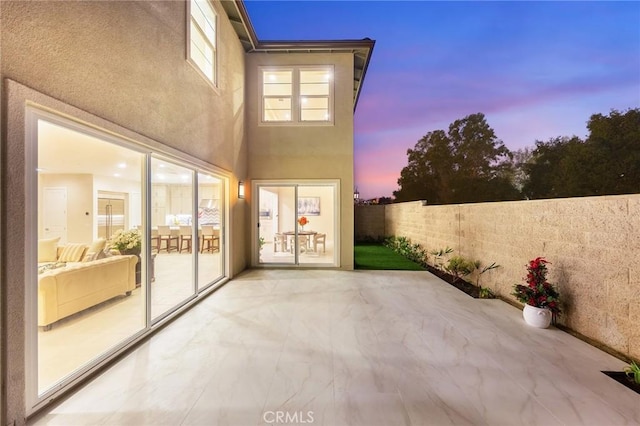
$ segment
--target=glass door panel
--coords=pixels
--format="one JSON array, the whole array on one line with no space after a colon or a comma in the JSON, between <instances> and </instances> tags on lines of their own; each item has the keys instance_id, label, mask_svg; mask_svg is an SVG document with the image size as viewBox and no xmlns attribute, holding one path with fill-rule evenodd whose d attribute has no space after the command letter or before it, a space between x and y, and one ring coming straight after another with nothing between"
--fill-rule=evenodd
<instances>
[{"instance_id":1,"label":"glass door panel","mask_svg":"<svg viewBox=\"0 0 640 426\"><path fill-rule=\"evenodd\" d=\"M334 236L336 232L335 221L336 214L335 197L335 185L299 185L298 192L297 210L299 227L299 264L334 264Z\"/></svg>"},{"instance_id":2,"label":"glass door panel","mask_svg":"<svg viewBox=\"0 0 640 426\"><path fill-rule=\"evenodd\" d=\"M337 213L336 184L290 185L271 185L266 184L257 186L258 190L258 247L259 253L258 264L324 265L331 266L337 265L337 254L335 250L337 229L336 222Z\"/></svg>"},{"instance_id":3,"label":"glass door panel","mask_svg":"<svg viewBox=\"0 0 640 426\"><path fill-rule=\"evenodd\" d=\"M151 318L156 319L172 311L195 294L194 277L194 233L193 170L158 158L151 158L151 180L152 280L150 289L151 299Z\"/></svg>"},{"instance_id":4,"label":"glass door panel","mask_svg":"<svg viewBox=\"0 0 640 426\"><path fill-rule=\"evenodd\" d=\"M295 196L296 190L295 186L260 186L258 190L258 202L259 206L258 219L258 228L259 264L295 264L297 255L296 242L297 229L296 222L296 207Z\"/></svg>"},{"instance_id":5,"label":"glass door panel","mask_svg":"<svg viewBox=\"0 0 640 426\"><path fill-rule=\"evenodd\" d=\"M224 276L224 250L223 246L224 238L223 226L224 222L224 191L223 180L210 174L198 173L198 212L197 216L198 236L197 246L198 266L198 290L204 289Z\"/></svg>"},{"instance_id":6,"label":"glass door panel","mask_svg":"<svg viewBox=\"0 0 640 426\"><path fill-rule=\"evenodd\" d=\"M43 119L38 119L37 128L38 177L37 181L38 199L37 203L38 263L31 266L37 270L37 323L32 326L37 328L37 392L40 396L69 378L146 327L145 287L142 283L144 263L139 255L144 237L139 230L142 220L143 167L145 155L115 143L108 136ZM100 208L108 205L110 228L103 223ZM100 199L100 194L117 193L117 198L108 203ZM124 247L130 242L132 254Z\"/></svg>"}]
</instances>

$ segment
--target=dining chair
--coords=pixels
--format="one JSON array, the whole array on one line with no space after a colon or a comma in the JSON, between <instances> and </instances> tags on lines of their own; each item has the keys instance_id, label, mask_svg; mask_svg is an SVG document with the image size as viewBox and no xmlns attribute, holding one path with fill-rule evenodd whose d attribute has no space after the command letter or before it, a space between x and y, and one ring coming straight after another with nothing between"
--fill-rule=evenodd
<instances>
[{"instance_id":1,"label":"dining chair","mask_svg":"<svg viewBox=\"0 0 640 426\"><path fill-rule=\"evenodd\" d=\"M179 250L179 236L172 233L170 226L164 225L158 225L158 252L162 251L162 243L165 242L165 249L169 254L172 249ZM175 245L171 244L175 240Z\"/></svg>"},{"instance_id":2,"label":"dining chair","mask_svg":"<svg viewBox=\"0 0 640 426\"><path fill-rule=\"evenodd\" d=\"M218 252L220 249L220 245L219 230L215 229L213 225L202 225L200 253L203 253L204 251L213 252Z\"/></svg>"},{"instance_id":3,"label":"dining chair","mask_svg":"<svg viewBox=\"0 0 640 426\"><path fill-rule=\"evenodd\" d=\"M273 242L274 248L274 252L280 251L282 252L286 252L287 250L287 236L280 233L276 233L274 236L274 240ZM278 250L278 245L280 248L280 250Z\"/></svg>"},{"instance_id":4,"label":"dining chair","mask_svg":"<svg viewBox=\"0 0 640 426\"><path fill-rule=\"evenodd\" d=\"M321 244L323 249L323 253L324 253L326 249L325 242L326 238L326 234L320 233L314 235L313 246L314 244L314 250L317 254L318 250L317 245Z\"/></svg>"},{"instance_id":5,"label":"dining chair","mask_svg":"<svg viewBox=\"0 0 640 426\"><path fill-rule=\"evenodd\" d=\"M181 253L186 249L190 254L192 251L193 230L191 226L183 225L180 226L179 243L179 252ZM186 248L184 247L186 242Z\"/></svg>"}]
</instances>

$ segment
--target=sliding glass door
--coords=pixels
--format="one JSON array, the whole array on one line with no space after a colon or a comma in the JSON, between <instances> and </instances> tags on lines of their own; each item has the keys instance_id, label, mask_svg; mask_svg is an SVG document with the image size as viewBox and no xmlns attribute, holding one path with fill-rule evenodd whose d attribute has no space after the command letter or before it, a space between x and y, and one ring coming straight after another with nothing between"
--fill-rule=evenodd
<instances>
[{"instance_id":1,"label":"sliding glass door","mask_svg":"<svg viewBox=\"0 0 640 426\"><path fill-rule=\"evenodd\" d=\"M258 197L255 214L257 258L257 265L275 265L338 266L337 223L338 213L337 182L289 183L263 183L257 182L256 186Z\"/></svg>"},{"instance_id":2,"label":"sliding glass door","mask_svg":"<svg viewBox=\"0 0 640 426\"><path fill-rule=\"evenodd\" d=\"M33 148L26 156L31 171L27 217L31 220L27 231L29 264L25 280L27 303L27 409L32 409L152 329L155 324L196 298L196 294L214 285L225 277L225 222L227 177L177 159L157 155L146 148L56 115L33 109L28 113L29 143Z\"/></svg>"},{"instance_id":3,"label":"sliding glass door","mask_svg":"<svg viewBox=\"0 0 640 426\"><path fill-rule=\"evenodd\" d=\"M146 264L142 251L142 201L145 154L120 144L108 137L102 137L89 130L41 119L37 123L37 263L30 265L34 272L33 297L37 299L37 323L31 325L37 344L37 393L43 394L146 328L146 298L142 272Z\"/></svg>"}]
</instances>

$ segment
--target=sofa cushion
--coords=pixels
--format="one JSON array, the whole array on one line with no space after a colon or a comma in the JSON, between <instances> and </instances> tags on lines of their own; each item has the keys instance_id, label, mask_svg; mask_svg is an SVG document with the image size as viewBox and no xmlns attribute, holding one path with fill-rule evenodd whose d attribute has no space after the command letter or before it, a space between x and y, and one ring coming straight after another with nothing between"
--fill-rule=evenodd
<instances>
[{"instance_id":1,"label":"sofa cushion","mask_svg":"<svg viewBox=\"0 0 640 426\"><path fill-rule=\"evenodd\" d=\"M88 248L83 259L83 261L87 262L99 259L106 257L103 251L106 245L106 238L100 238L94 241Z\"/></svg>"},{"instance_id":2,"label":"sofa cushion","mask_svg":"<svg viewBox=\"0 0 640 426\"><path fill-rule=\"evenodd\" d=\"M79 243L69 243L65 245L57 261L64 262L77 262L81 261L87 248L85 244Z\"/></svg>"},{"instance_id":3,"label":"sofa cushion","mask_svg":"<svg viewBox=\"0 0 640 426\"><path fill-rule=\"evenodd\" d=\"M56 238L44 239L38 239L38 263L49 262L57 262L57 245L60 237Z\"/></svg>"}]
</instances>

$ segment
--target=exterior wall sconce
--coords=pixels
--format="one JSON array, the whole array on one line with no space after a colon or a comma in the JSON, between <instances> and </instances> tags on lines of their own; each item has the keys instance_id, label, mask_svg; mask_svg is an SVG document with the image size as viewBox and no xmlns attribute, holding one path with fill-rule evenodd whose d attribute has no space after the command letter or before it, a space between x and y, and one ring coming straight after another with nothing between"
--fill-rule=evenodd
<instances>
[{"instance_id":1,"label":"exterior wall sconce","mask_svg":"<svg viewBox=\"0 0 640 426\"><path fill-rule=\"evenodd\" d=\"M238 183L238 198L240 199L244 199L245 197L245 186L244 181L240 180Z\"/></svg>"},{"instance_id":2,"label":"exterior wall sconce","mask_svg":"<svg viewBox=\"0 0 640 426\"><path fill-rule=\"evenodd\" d=\"M355 202L357 203L359 199L360 194L359 193L358 189L356 188L353 195L354 199Z\"/></svg>"}]
</instances>

